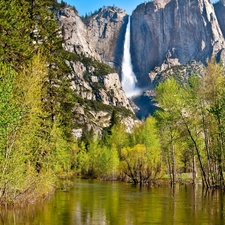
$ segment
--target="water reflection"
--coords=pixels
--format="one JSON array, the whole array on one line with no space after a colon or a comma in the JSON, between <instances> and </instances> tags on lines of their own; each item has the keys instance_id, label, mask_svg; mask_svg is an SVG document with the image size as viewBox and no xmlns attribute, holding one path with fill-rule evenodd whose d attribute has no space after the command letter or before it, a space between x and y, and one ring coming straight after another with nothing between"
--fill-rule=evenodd
<instances>
[{"instance_id":1,"label":"water reflection","mask_svg":"<svg viewBox=\"0 0 225 225\"><path fill-rule=\"evenodd\" d=\"M130 184L118 183L112 183L84 180L76 180L74 188L70 192L57 191L56 194L41 206L31 206L25 210L9 211L1 210L0 224L9 225L106 225L110 224L121 225L159 224L168 225L177 224L199 225L204 224L225 224L224 215L224 192L217 190L208 192L202 189L200 185L195 186L189 185L177 185L174 189L165 184L162 187L149 189L136 187Z\"/></svg>"}]
</instances>

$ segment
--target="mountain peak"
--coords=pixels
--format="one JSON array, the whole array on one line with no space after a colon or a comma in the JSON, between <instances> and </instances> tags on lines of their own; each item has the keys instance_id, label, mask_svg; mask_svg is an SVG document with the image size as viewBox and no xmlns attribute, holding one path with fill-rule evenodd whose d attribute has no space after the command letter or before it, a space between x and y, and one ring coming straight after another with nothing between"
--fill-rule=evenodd
<instances>
[{"instance_id":1,"label":"mountain peak","mask_svg":"<svg viewBox=\"0 0 225 225\"><path fill-rule=\"evenodd\" d=\"M126 12L124 10L116 6L105 6L101 8L100 8L99 12L101 12L99 13L107 11L116 12L121 12L119 13L124 12Z\"/></svg>"},{"instance_id":2,"label":"mountain peak","mask_svg":"<svg viewBox=\"0 0 225 225\"><path fill-rule=\"evenodd\" d=\"M157 8L164 8L166 4L167 5L171 0L154 0L155 5L157 5Z\"/></svg>"}]
</instances>

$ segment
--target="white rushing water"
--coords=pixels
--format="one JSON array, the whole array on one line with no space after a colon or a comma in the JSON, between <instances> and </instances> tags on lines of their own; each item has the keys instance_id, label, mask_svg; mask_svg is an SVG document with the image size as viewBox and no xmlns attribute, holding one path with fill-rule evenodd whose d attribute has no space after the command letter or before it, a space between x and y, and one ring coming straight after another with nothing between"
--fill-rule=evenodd
<instances>
[{"instance_id":1,"label":"white rushing water","mask_svg":"<svg viewBox=\"0 0 225 225\"><path fill-rule=\"evenodd\" d=\"M137 81L136 77L133 71L132 63L131 63L130 44L130 17L128 18L128 22L126 30L124 46L124 50L122 66L122 86L128 98L136 95L140 95L140 89L136 87Z\"/></svg>"}]
</instances>

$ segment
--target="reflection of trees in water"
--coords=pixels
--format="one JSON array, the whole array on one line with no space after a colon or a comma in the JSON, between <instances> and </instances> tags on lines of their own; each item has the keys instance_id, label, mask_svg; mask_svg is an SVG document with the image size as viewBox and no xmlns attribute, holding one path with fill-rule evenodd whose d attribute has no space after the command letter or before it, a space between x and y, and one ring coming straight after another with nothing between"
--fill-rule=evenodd
<instances>
[{"instance_id":1,"label":"reflection of trees in water","mask_svg":"<svg viewBox=\"0 0 225 225\"><path fill-rule=\"evenodd\" d=\"M57 191L54 196L41 205L32 206L26 209L15 209L11 211L5 211L1 210L0 224L8 225L17 224L27 224L38 225L42 224L55 225L80 225L91 224L95 225L114 224L118 225L143 224L155 224L172 225L189 224L193 225L206 224L224 224L224 192L220 190L208 190L203 188L202 185L183 185L179 184L171 186L167 183L163 183L161 187L151 188L144 186L135 185L116 182L103 182L92 180L76 180L73 189L67 192L61 191Z\"/></svg>"}]
</instances>

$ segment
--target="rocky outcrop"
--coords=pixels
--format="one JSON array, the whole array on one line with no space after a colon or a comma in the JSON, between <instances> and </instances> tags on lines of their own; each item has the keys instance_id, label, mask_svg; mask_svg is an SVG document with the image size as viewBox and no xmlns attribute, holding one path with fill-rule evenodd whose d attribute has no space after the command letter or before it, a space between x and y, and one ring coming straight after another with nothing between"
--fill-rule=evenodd
<instances>
[{"instance_id":1,"label":"rocky outcrop","mask_svg":"<svg viewBox=\"0 0 225 225\"><path fill-rule=\"evenodd\" d=\"M213 55L219 54L225 47L225 41L216 16L213 5L207 0L154 0L156 1L140 4L135 10L132 15L132 34L131 38L132 42L132 58L134 69L140 84L144 86L151 83L148 74L152 70L157 66L160 67L165 61L172 62L172 66L179 64L185 64L192 60L193 60L205 63L207 59Z\"/></svg>"},{"instance_id":2,"label":"rocky outcrop","mask_svg":"<svg viewBox=\"0 0 225 225\"><path fill-rule=\"evenodd\" d=\"M187 83L190 76L196 74L200 74L198 75L203 76L204 72L204 66L202 63L191 60L188 64L179 65L168 68L164 70L161 70L161 67L156 67L151 73L154 77L153 83L155 88L159 83L163 82L167 79L173 76L175 79L181 83Z\"/></svg>"},{"instance_id":3,"label":"rocky outcrop","mask_svg":"<svg viewBox=\"0 0 225 225\"><path fill-rule=\"evenodd\" d=\"M72 88L78 95L84 99L95 101L101 101L103 104L115 106L124 107L132 111L129 101L126 96L121 86L119 75L116 73L103 74L99 75L94 75L95 68L90 68L84 65L82 62L78 61L72 62L71 60L70 65L73 70L72 77ZM91 69L94 73L90 73ZM86 72L89 70L89 74Z\"/></svg>"},{"instance_id":4,"label":"rocky outcrop","mask_svg":"<svg viewBox=\"0 0 225 225\"><path fill-rule=\"evenodd\" d=\"M174 77L178 82L183 83L187 83L190 76L190 75L197 74L203 75L204 73L204 66L201 62L192 61L187 64L168 67L166 67L162 65L160 67L156 67L150 72L149 76L151 77L152 81L152 90L145 90L141 96L137 96L132 99L134 103L138 106L135 110L136 115L140 119L146 118L149 114L153 114L158 107L157 103L155 101L155 93L154 88L160 83L171 77Z\"/></svg>"},{"instance_id":5,"label":"rocky outcrop","mask_svg":"<svg viewBox=\"0 0 225 225\"><path fill-rule=\"evenodd\" d=\"M59 22L62 29L62 34L65 41L64 45L64 49L70 52L78 54L83 54L84 56L91 57L95 58L96 60L100 60L100 57L95 48L95 46L92 42L92 38L87 35L87 28L86 26L78 15L78 13L71 7L65 7L58 11L57 16L57 18Z\"/></svg>"},{"instance_id":6,"label":"rocky outcrop","mask_svg":"<svg viewBox=\"0 0 225 225\"><path fill-rule=\"evenodd\" d=\"M88 18L85 22L87 26L88 36L91 37L94 44L96 50L100 56L102 61L111 66L117 68L120 66L123 53L123 44L126 28L126 24L128 20L128 17L125 11L120 9L116 7L102 7L98 13Z\"/></svg>"},{"instance_id":7,"label":"rocky outcrop","mask_svg":"<svg viewBox=\"0 0 225 225\"><path fill-rule=\"evenodd\" d=\"M123 48L123 40L125 31L125 27L124 23L127 19L126 12L116 7L104 7L96 13L89 17L81 19L76 11L71 7L65 7L58 12L57 17L62 29L62 34L65 40L64 49L75 54L75 59L68 62L72 70L71 77L72 82L71 87L78 96L78 101L74 108L74 123L77 126L73 133L75 137L80 138L82 135L84 125L88 131L93 130L95 134L101 135L102 128L109 126L113 109L119 110L121 116L121 120L126 117L124 122L129 130L135 122L134 113L127 97L122 89L118 73L108 66L103 64L104 62L112 67L120 65L119 60L122 54ZM117 58L118 62L114 59Z\"/></svg>"},{"instance_id":8,"label":"rocky outcrop","mask_svg":"<svg viewBox=\"0 0 225 225\"><path fill-rule=\"evenodd\" d=\"M77 60L68 62L72 70L71 78L72 82L71 87L78 96L78 101L74 109L74 114L77 116L74 118L74 122L77 126L77 129L74 130L74 136L79 137L81 133L81 128L85 125L90 132L91 128L96 134L101 135L101 132L104 127L108 127L110 124L110 120L113 110L115 109L121 112L121 121L124 116L130 118L130 123L128 127L132 127L135 122L133 110L127 97L122 89L118 73L107 73L107 74L96 72L102 64L95 66L85 64L81 61ZM92 64L95 65L96 61Z\"/></svg>"}]
</instances>

